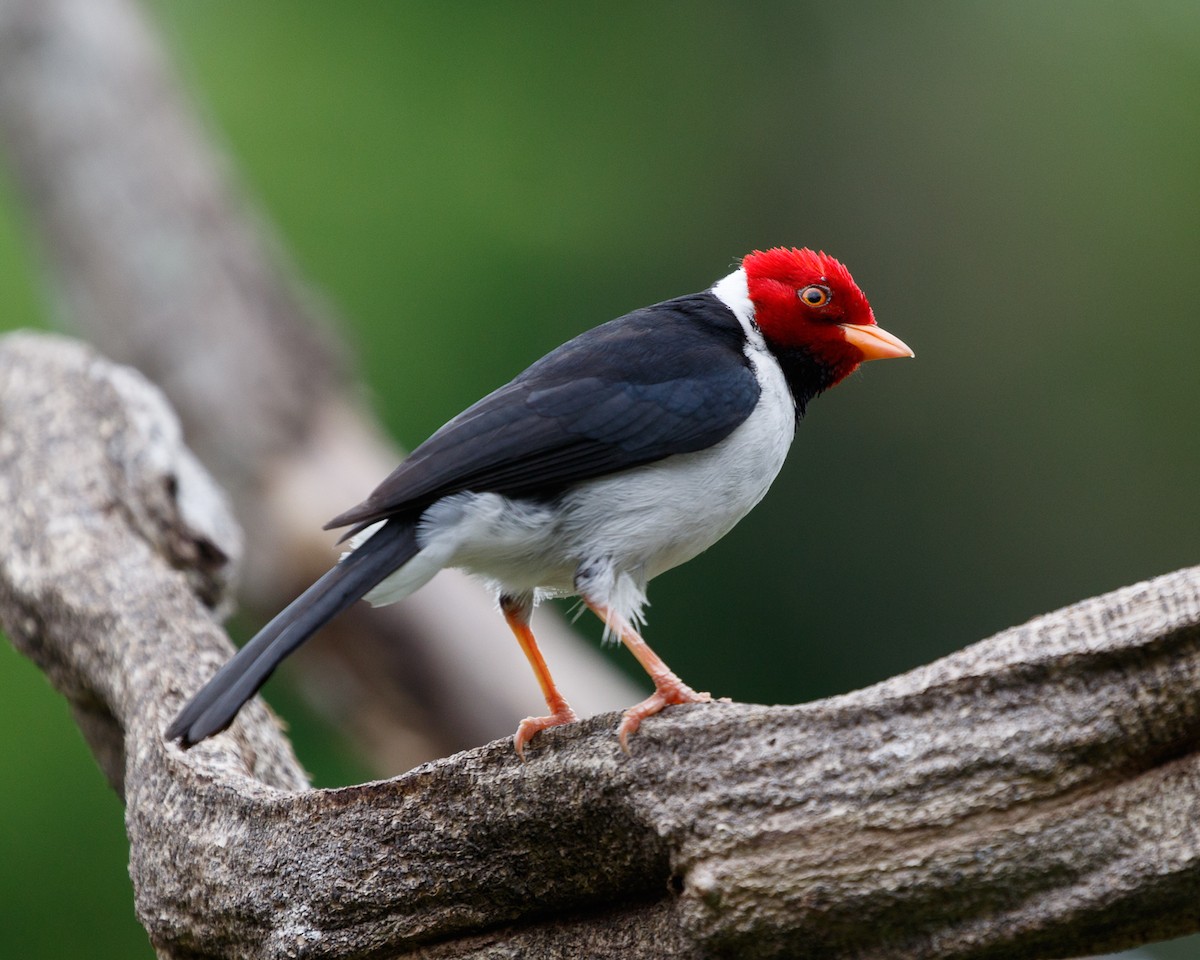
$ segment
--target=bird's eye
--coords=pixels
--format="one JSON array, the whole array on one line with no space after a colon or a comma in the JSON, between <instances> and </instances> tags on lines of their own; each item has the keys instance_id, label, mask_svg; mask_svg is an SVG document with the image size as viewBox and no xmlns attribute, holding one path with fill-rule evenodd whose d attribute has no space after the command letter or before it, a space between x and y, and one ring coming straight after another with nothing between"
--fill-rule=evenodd
<instances>
[{"instance_id":1,"label":"bird's eye","mask_svg":"<svg viewBox=\"0 0 1200 960\"><path fill-rule=\"evenodd\" d=\"M831 298L831 292L828 287L821 285L814 284L804 287L798 291L798 297L806 304L812 307L820 307L828 303Z\"/></svg>"}]
</instances>

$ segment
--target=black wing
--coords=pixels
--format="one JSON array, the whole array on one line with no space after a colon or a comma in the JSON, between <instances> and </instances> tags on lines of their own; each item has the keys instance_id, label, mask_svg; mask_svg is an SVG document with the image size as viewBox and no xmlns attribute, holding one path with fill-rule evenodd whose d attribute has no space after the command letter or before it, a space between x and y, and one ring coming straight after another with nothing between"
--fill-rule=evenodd
<instances>
[{"instance_id":1,"label":"black wing","mask_svg":"<svg viewBox=\"0 0 1200 960\"><path fill-rule=\"evenodd\" d=\"M514 379L451 420L414 451L363 503L333 519L325 528L353 525L360 528L385 517L417 513L442 497L460 491L490 491L516 497L552 497L570 484L716 444L744 420L757 403L760 387L744 351L744 332L733 313L711 293L702 293L644 308L590 330L551 352Z\"/></svg>"}]
</instances>

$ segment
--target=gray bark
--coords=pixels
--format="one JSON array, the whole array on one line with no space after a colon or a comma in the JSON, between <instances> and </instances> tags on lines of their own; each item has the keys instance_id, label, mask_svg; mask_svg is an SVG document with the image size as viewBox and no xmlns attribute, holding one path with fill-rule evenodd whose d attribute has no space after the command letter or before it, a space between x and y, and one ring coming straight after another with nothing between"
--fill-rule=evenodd
<instances>
[{"instance_id":1,"label":"gray bark","mask_svg":"<svg viewBox=\"0 0 1200 960\"><path fill-rule=\"evenodd\" d=\"M242 548L225 499L188 452L164 399L137 375L63 339L18 336L0 343L0 622L67 698L105 773L125 799L137 909L161 957L418 956L1026 958L1074 955L1193 932L1197 922L1196 697L1200 570L1185 570L1055 613L866 691L798 708L724 704L672 709L645 724L628 759L616 749L611 715L539 736L522 766L505 741L432 763L392 781L314 792L267 710L256 700L228 733L185 754L160 740L164 723L232 650L219 625ZM0 0L0 130L51 268L63 312L109 354L138 366L167 391L191 443L222 480L257 549L247 561L248 596L263 611L275 608L333 557L313 531L387 472L397 456L360 406L322 306L302 288L182 97L153 36L128 0ZM392 614L357 677L419 677L428 707L469 701L449 742L474 742L524 712L532 687L515 652L499 643L453 649L498 621L481 595L454 582L432 586ZM588 691L609 667L566 646L554 656L564 687ZM603 682L584 710L635 699L619 681ZM420 646L434 618L444 622L439 645ZM379 702L404 700L390 679Z\"/></svg>"},{"instance_id":2,"label":"gray bark","mask_svg":"<svg viewBox=\"0 0 1200 960\"><path fill-rule=\"evenodd\" d=\"M161 957L561 956L565 957L1030 958L1080 955L1192 932L1200 925L1200 708L1200 567L1182 570L1033 620L925 667L847 696L790 708L721 703L670 709L645 723L627 757L616 746L614 714L540 734L523 764L505 740L428 764L392 780L333 790L311 790L269 712L256 700L228 732L183 754L159 735L181 703L231 651L215 620L240 548L223 499L182 445L178 426L157 391L132 372L60 338L15 334L0 344L0 623L69 699L110 780L124 795L138 913Z\"/></svg>"}]
</instances>

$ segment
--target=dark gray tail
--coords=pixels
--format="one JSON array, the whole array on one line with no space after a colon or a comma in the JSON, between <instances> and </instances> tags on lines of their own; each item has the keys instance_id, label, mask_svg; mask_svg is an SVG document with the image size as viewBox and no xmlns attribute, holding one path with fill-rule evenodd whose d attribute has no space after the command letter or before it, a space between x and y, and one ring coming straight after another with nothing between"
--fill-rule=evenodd
<instances>
[{"instance_id":1,"label":"dark gray tail","mask_svg":"<svg viewBox=\"0 0 1200 960\"><path fill-rule=\"evenodd\" d=\"M322 626L368 592L418 553L415 524L392 520L336 565L275 617L227 663L212 678L184 708L166 731L167 740L177 740L186 748L223 730L230 725L240 709L266 681L281 661L302 644Z\"/></svg>"}]
</instances>

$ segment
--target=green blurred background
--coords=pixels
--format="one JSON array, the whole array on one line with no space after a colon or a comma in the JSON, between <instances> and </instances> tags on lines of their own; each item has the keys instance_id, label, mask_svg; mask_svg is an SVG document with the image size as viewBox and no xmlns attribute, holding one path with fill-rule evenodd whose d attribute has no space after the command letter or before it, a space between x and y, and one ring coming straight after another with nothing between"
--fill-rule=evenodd
<instances>
[{"instance_id":1,"label":"green blurred background","mask_svg":"<svg viewBox=\"0 0 1200 960\"><path fill-rule=\"evenodd\" d=\"M915 347L916 361L873 365L812 406L787 468L766 502L710 554L654 582L649 639L692 685L745 701L798 702L852 689L921 663L1046 610L1199 560L1196 284L1200 268L1200 4L1058 2L565 4L155 0L149 4L209 118L309 278L343 312L372 396L397 439L410 447L463 406L572 334L637 306L708 286L748 250L777 243L822 247L845 261L870 297L881 324ZM0 644L0 952L13 957L151 956L132 912L120 805L99 774L61 701L31 664ZM34 248L10 181L0 186L0 327L48 325ZM298 752L324 785L363 775L328 736L299 723ZM1193 941L1157 949L1156 957L1200 956Z\"/></svg>"}]
</instances>

